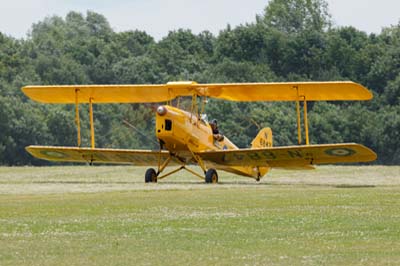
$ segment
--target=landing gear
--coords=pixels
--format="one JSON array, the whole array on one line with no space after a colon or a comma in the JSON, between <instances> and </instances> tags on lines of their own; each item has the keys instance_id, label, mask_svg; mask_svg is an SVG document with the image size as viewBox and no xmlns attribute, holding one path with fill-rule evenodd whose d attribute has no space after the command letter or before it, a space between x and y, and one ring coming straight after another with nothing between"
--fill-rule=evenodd
<instances>
[{"instance_id":1,"label":"landing gear","mask_svg":"<svg viewBox=\"0 0 400 266\"><path fill-rule=\"evenodd\" d=\"M208 183L218 183L218 175L216 170L211 168L207 170L205 177L205 182Z\"/></svg>"},{"instance_id":2,"label":"landing gear","mask_svg":"<svg viewBox=\"0 0 400 266\"><path fill-rule=\"evenodd\" d=\"M145 182L148 183L156 183L157 181L157 175L156 171L152 168L151 168L147 169L147 170L145 174Z\"/></svg>"},{"instance_id":3,"label":"landing gear","mask_svg":"<svg viewBox=\"0 0 400 266\"><path fill-rule=\"evenodd\" d=\"M193 155L202 169L204 174L206 175L197 173L191 169L186 167L186 163L184 160L180 160L179 157L175 157L174 163L182 164L180 167L165 174L161 174L165 169L173 157L174 155L170 154L165 160L164 162L161 161L162 157L161 151L158 164L158 168L157 172L153 167L146 170L145 177L145 183L156 183L160 180L164 178L181 170L185 170L205 181L205 183L218 183L218 175L215 169L211 168L206 171L206 168L200 157L198 159L194 153ZM165 154L164 157L165 159Z\"/></svg>"}]
</instances>

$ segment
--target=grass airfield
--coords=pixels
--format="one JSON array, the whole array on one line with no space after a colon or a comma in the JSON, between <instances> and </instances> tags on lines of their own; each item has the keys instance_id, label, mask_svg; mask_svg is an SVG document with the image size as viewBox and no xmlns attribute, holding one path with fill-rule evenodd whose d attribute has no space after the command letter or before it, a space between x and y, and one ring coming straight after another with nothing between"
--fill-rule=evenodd
<instances>
[{"instance_id":1,"label":"grass airfield","mask_svg":"<svg viewBox=\"0 0 400 266\"><path fill-rule=\"evenodd\" d=\"M216 185L205 184L199 179L184 171L153 184L144 184L144 173L147 168L124 166L60 166L54 167L0 167L0 265L247 265L400 265L400 166L322 166L313 171L287 171L273 170L257 184L254 180L219 172L220 183Z\"/></svg>"}]
</instances>

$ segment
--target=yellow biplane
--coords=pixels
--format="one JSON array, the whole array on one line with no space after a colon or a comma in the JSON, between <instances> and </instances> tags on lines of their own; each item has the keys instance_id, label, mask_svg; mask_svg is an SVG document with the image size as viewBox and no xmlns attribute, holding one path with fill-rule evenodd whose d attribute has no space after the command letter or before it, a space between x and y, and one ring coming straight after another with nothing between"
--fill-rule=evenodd
<instances>
[{"instance_id":1,"label":"yellow biplane","mask_svg":"<svg viewBox=\"0 0 400 266\"><path fill-rule=\"evenodd\" d=\"M373 161L377 158L376 154L365 146L354 143L310 145L308 129L307 102L318 101L371 100L372 96L371 92L361 85L353 82L311 82L200 84L188 81L155 85L74 85L52 86L26 86L22 88L23 92L33 100L44 103L75 104L77 135L77 147L33 146L26 147L27 151L37 158L54 161L128 164L157 167L148 169L145 174L145 182L155 182L180 170L184 169L209 183L218 183L217 169L253 178L258 181L272 168L295 169L314 169L314 165L321 164L348 163ZM232 101L292 101L296 103L298 145L273 147L272 131L269 127L262 129L252 142L250 148L240 149L225 136L221 136L202 115L207 98L214 98ZM159 105L156 111L156 120L155 133L160 145L160 150L141 150L96 148L93 115L93 104L118 103L163 103L167 103ZM89 104L89 111L91 135L91 147L81 147L79 104ZM191 97L191 111L185 111L179 108L179 101L172 107L172 100L186 96ZM204 173L200 174L185 166L194 164L198 164ZM305 143L302 137L301 114L301 102L303 111ZM168 165L176 165L177 169L161 175Z\"/></svg>"}]
</instances>

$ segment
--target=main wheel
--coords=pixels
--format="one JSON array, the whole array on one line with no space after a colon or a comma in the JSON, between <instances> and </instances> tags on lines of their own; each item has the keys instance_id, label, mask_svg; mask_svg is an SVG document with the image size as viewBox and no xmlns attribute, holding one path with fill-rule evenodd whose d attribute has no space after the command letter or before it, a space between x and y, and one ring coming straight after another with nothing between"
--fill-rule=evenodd
<instances>
[{"instance_id":1,"label":"main wheel","mask_svg":"<svg viewBox=\"0 0 400 266\"><path fill-rule=\"evenodd\" d=\"M211 168L212 169L208 169L205 176L205 182L208 183L218 183L218 175L216 170Z\"/></svg>"},{"instance_id":2,"label":"main wheel","mask_svg":"<svg viewBox=\"0 0 400 266\"><path fill-rule=\"evenodd\" d=\"M149 170L148 168L145 174L145 183L156 183L157 181L157 176L156 172L153 168L149 168Z\"/></svg>"}]
</instances>

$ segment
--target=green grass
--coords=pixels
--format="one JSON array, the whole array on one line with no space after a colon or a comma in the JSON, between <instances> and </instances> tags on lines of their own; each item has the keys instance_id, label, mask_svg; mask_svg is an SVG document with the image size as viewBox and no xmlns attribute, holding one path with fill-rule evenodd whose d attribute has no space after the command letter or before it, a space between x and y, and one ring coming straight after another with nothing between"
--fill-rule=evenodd
<instances>
[{"instance_id":1,"label":"green grass","mask_svg":"<svg viewBox=\"0 0 400 266\"><path fill-rule=\"evenodd\" d=\"M378 166L356 167L351 166L321 167L314 171L273 171L259 183L246 178L220 173L220 185L205 185L198 179L185 172L161 181L157 184L143 184L144 167L94 167L80 166L75 167L0 167L0 265L246 265L400 265L400 167L384 167Z\"/></svg>"}]
</instances>

